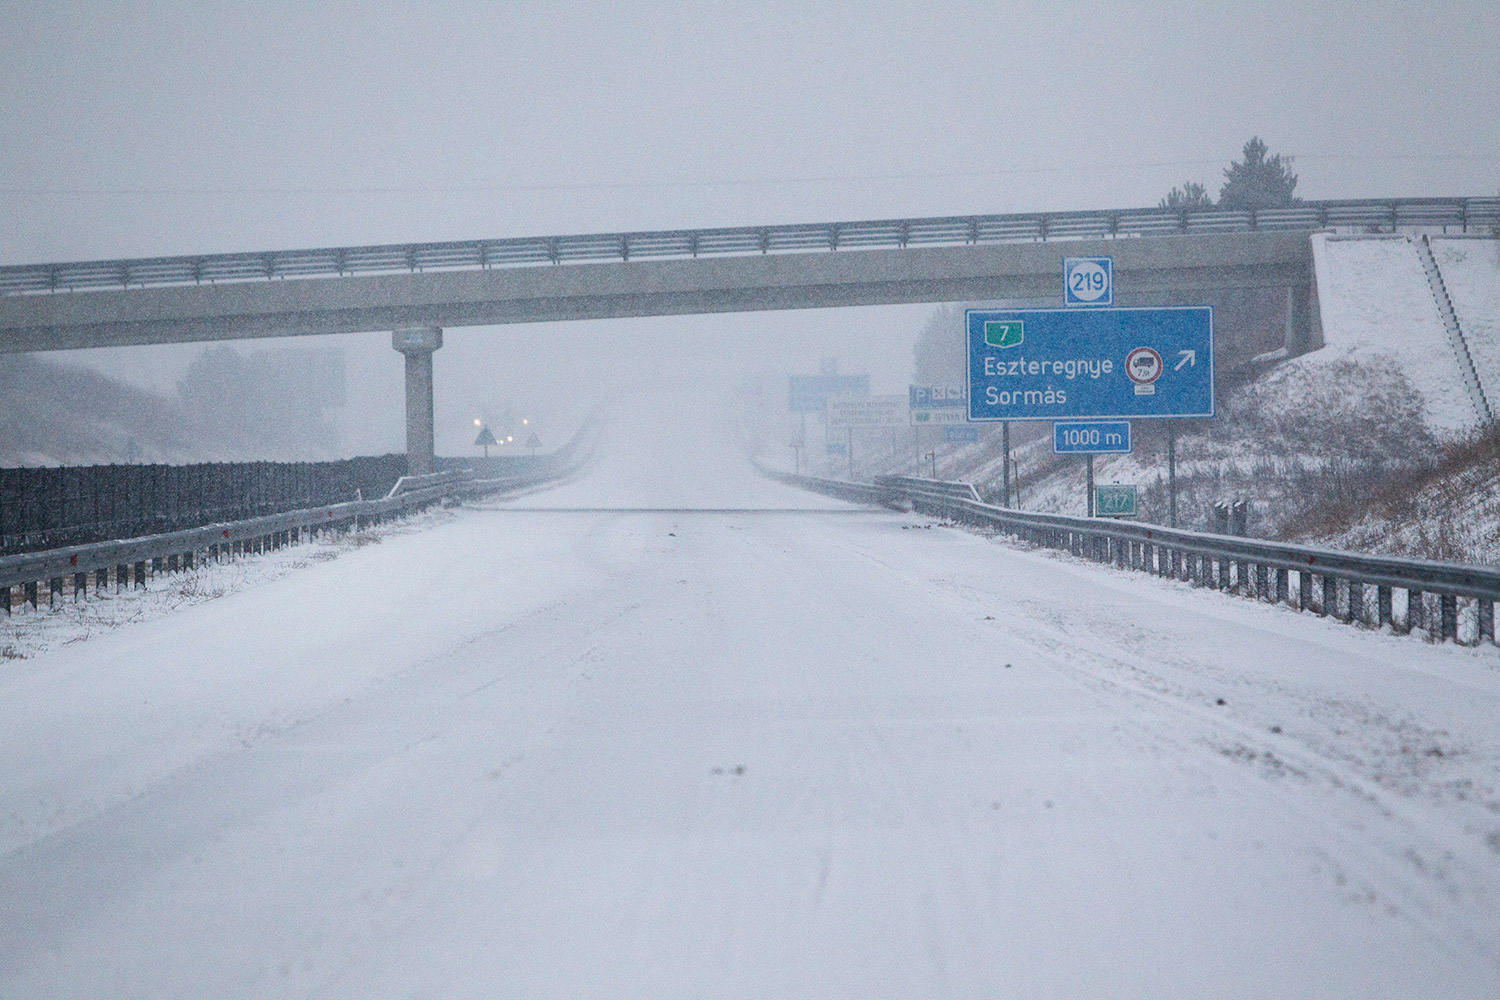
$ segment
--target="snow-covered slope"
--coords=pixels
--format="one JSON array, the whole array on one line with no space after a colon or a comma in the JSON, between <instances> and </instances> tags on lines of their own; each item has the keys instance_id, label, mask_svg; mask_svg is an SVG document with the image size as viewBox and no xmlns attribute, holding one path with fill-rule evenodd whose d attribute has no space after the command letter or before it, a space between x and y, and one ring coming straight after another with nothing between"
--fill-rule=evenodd
<instances>
[{"instance_id":1,"label":"snow-covered slope","mask_svg":"<svg viewBox=\"0 0 1500 1000\"><path fill-rule=\"evenodd\" d=\"M1296 364L1317 366L1345 360L1394 366L1423 398L1425 419L1431 431L1442 437L1456 437L1478 426L1481 418L1466 390L1461 369L1445 331L1416 249L1405 236L1346 238L1317 234L1312 237L1324 347L1297 360Z\"/></svg>"},{"instance_id":2,"label":"snow-covered slope","mask_svg":"<svg viewBox=\"0 0 1500 1000\"><path fill-rule=\"evenodd\" d=\"M1429 242L1442 275L1480 381L1493 408L1500 399L1500 239L1453 238L1434 237Z\"/></svg>"}]
</instances>

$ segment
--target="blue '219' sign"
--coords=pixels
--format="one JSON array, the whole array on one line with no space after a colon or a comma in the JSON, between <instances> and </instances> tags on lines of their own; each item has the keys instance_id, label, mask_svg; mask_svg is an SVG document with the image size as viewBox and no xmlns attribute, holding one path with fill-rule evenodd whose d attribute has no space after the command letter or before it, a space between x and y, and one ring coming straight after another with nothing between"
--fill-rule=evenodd
<instances>
[{"instance_id":1,"label":"blue '219' sign","mask_svg":"<svg viewBox=\"0 0 1500 1000\"><path fill-rule=\"evenodd\" d=\"M1112 290L1112 257L1066 257L1064 261L1064 305L1068 307L1106 307L1113 305Z\"/></svg>"}]
</instances>

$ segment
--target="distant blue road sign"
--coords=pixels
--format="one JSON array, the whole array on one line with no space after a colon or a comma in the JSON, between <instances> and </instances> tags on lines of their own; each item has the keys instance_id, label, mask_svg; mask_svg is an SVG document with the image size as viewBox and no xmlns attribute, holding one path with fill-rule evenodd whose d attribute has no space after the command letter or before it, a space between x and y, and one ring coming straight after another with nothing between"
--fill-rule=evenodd
<instances>
[{"instance_id":1,"label":"distant blue road sign","mask_svg":"<svg viewBox=\"0 0 1500 1000\"><path fill-rule=\"evenodd\" d=\"M1132 449L1130 421L1089 422L1071 421L1054 423L1054 438L1053 449L1055 454L1129 454Z\"/></svg>"},{"instance_id":2,"label":"distant blue road sign","mask_svg":"<svg viewBox=\"0 0 1500 1000\"><path fill-rule=\"evenodd\" d=\"M842 456L847 454L846 444L841 442L828 442L826 445L826 454L833 455Z\"/></svg>"},{"instance_id":3,"label":"distant blue road sign","mask_svg":"<svg viewBox=\"0 0 1500 1000\"><path fill-rule=\"evenodd\" d=\"M850 396L867 396L869 392L869 375L847 375L826 374L814 376L788 376L788 408L790 412L824 412L829 397Z\"/></svg>"},{"instance_id":4,"label":"distant blue road sign","mask_svg":"<svg viewBox=\"0 0 1500 1000\"><path fill-rule=\"evenodd\" d=\"M1066 257L1064 261L1064 304L1068 307L1107 307L1112 305L1112 257Z\"/></svg>"},{"instance_id":5,"label":"distant blue road sign","mask_svg":"<svg viewBox=\"0 0 1500 1000\"><path fill-rule=\"evenodd\" d=\"M978 428L974 426L965 424L944 426L944 441L950 443L967 443L978 442Z\"/></svg>"},{"instance_id":6,"label":"distant blue road sign","mask_svg":"<svg viewBox=\"0 0 1500 1000\"><path fill-rule=\"evenodd\" d=\"M1208 307L965 311L968 365L968 416L970 421L1041 420L1098 417L1145 418L1214 416L1212 310Z\"/></svg>"}]
</instances>

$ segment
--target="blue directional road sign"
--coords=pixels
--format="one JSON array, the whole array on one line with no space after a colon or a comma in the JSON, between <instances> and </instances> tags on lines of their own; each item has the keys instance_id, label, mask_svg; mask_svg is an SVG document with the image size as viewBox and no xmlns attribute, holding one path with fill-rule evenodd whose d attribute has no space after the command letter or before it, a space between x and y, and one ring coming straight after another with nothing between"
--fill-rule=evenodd
<instances>
[{"instance_id":1,"label":"blue directional road sign","mask_svg":"<svg viewBox=\"0 0 1500 1000\"><path fill-rule=\"evenodd\" d=\"M869 392L869 375L832 375L805 376L793 375L788 378L788 408L790 412L824 412L829 397L846 396L867 396Z\"/></svg>"},{"instance_id":2,"label":"blue directional road sign","mask_svg":"<svg viewBox=\"0 0 1500 1000\"><path fill-rule=\"evenodd\" d=\"M1087 422L1071 421L1054 423L1054 438L1053 449L1055 454L1129 454L1132 449L1130 421L1091 421Z\"/></svg>"},{"instance_id":3,"label":"blue directional road sign","mask_svg":"<svg viewBox=\"0 0 1500 1000\"><path fill-rule=\"evenodd\" d=\"M970 421L1057 420L1072 418L1135 418L1210 417L1214 416L1212 311L1210 307L1020 310L968 310L965 314L968 368L968 417Z\"/></svg>"},{"instance_id":4,"label":"blue directional road sign","mask_svg":"<svg viewBox=\"0 0 1500 1000\"><path fill-rule=\"evenodd\" d=\"M978 428L970 425L959 424L944 426L944 441L950 443L972 443L978 441Z\"/></svg>"},{"instance_id":5,"label":"blue directional road sign","mask_svg":"<svg viewBox=\"0 0 1500 1000\"><path fill-rule=\"evenodd\" d=\"M1070 307L1107 307L1112 305L1112 257L1064 257L1064 305Z\"/></svg>"}]
</instances>

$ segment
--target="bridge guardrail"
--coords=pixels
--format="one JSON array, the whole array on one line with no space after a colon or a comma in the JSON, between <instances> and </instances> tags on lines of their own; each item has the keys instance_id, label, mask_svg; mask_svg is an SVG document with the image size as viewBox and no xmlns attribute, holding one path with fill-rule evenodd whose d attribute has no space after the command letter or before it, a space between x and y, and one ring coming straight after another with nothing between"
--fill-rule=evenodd
<instances>
[{"instance_id":1,"label":"bridge guardrail","mask_svg":"<svg viewBox=\"0 0 1500 1000\"><path fill-rule=\"evenodd\" d=\"M864 484L769 472L782 482L856 502L910 507L917 512L999 530L1039 546L1063 550L1096 561L1337 618L1345 623L1384 626L1403 632L1421 628L1437 640L1459 640L1460 600L1472 606L1476 623L1471 640L1476 644L1494 644L1494 603L1500 596L1500 567L1450 563L1355 553L1299 544L1191 531L1144 523L1022 511L983 503L968 483L901 477L877 477L876 483ZM1394 612L1393 591L1405 592L1408 609L1399 621Z\"/></svg>"},{"instance_id":2,"label":"bridge guardrail","mask_svg":"<svg viewBox=\"0 0 1500 1000\"><path fill-rule=\"evenodd\" d=\"M1334 228L1393 231L1403 228L1453 228L1462 232L1487 231L1500 226L1500 197L1459 197L1306 201L1282 208L1240 211L1213 209L1171 210L1154 208L959 216L624 233L569 235L21 265L0 266L0 294L46 293L137 286L182 285L442 270L467 270L650 258L731 255L1100 238L1127 238L1209 232L1306 231Z\"/></svg>"},{"instance_id":3,"label":"bridge guardrail","mask_svg":"<svg viewBox=\"0 0 1500 1000\"><path fill-rule=\"evenodd\" d=\"M517 476L479 479L468 473L449 471L401 479L385 498L352 501L145 536L117 539L0 557L0 613L12 613L12 588L21 587L22 602L38 607L40 584L46 583L49 603L60 598L66 581L71 577L75 602L86 595L91 572L96 592L109 586L111 570L117 592L128 585L145 586L149 563L152 575L194 568L200 556L210 560L277 549L297 542L319 530L358 529L447 499L477 496L537 486L572 474L587 458L583 445L597 423L592 417L568 444L554 453L560 460L551 468Z\"/></svg>"}]
</instances>

